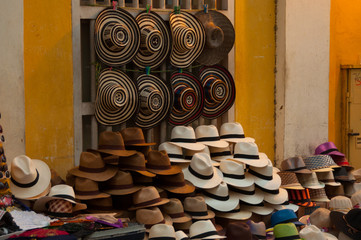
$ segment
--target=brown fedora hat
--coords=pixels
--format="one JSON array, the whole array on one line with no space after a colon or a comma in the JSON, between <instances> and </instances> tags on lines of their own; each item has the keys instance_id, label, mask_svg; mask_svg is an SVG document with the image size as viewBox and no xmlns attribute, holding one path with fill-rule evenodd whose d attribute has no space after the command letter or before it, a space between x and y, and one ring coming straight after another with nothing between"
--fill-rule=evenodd
<instances>
[{"instance_id":1,"label":"brown fedora hat","mask_svg":"<svg viewBox=\"0 0 361 240\"><path fill-rule=\"evenodd\" d=\"M192 219L202 220L206 219L210 219L215 217L215 213L212 211L207 209L207 206L205 200L202 196L197 196L193 197L189 197L185 198L184 203L184 208L185 212L191 215Z\"/></svg>"},{"instance_id":2,"label":"brown fedora hat","mask_svg":"<svg viewBox=\"0 0 361 240\"><path fill-rule=\"evenodd\" d=\"M82 202L86 203L88 208L87 207L86 212L91 213L113 213L117 214L114 216L126 216L129 214L128 211L121 210L114 208L113 203L112 197L108 197L104 198L87 200L82 200Z\"/></svg>"},{"instance_id":3,"label":"brown fedora hat","mask_svg":"<svg viewBox=\"0 0 361 240\"><path fill-rule=\"evenodd\" d=\"M75 197L76 199L85 200L101 198L105 198L110 196L109 194L100 192L99 189L98 183L90 179L79 177L78 176L75 180L75 187L74 185Z\"/></svg>"},{"instance_id":4,"label":"brown fedora hat","mask_svg":"<svg viewBox=\"0 0 361 240\"><path fill-rule=\"evenodd\" d=\"M145 176L149 177L153 177L156 175L146 170L146 161L143 153L137 152L136 154L128 157L123 157L119 159L119 165L118 165L120 170L124 170L135 171Z\"/></svg>"},{"instance_id":5,"label":"brown fedora hat","mask_svg":"<svg viewBox=\"0 0 361 240\"><path fill-rule=\"evenodd\" d=\"M282 161L281 164L281 169L284 171L288 171L297 173L310 174L311 174L311 172L310 170L306 168L306 166L302 157L298 156L294 157L292 157Z\"/></svg>"},{"instance_id":6,"label":"brown fedora hat","mask_svg":"<svg viewBox=\"0 0 361 240\"><path fill-rule=\"evenodd\" d=\"M141 186L136 186L133 184L133 180L131 175L129 172L123 171L118 171L114 177L105 182L105 188L104 193L105 192L112 195L125 195L133 193L141 189L143 187Z\"/></svg>"},{"instance_id":7,"label":"brown fedora hat","mask_svg":"<svg viewBox=\"0 0 361 240\"><path fill-rule=\"evenodd\" d=\"M165 204L169 202L169 199L164 198L160 198L159 192L158 192L156 188L152 186L148 186L141 189L133 195L133 206L128 210L134 210L142 208L146 208L155 206L159 206Z\"/></svg>"},{"instance_id":8,"label":"brown fedora hat","mask_svg":"<svg viewBox=\"0 0 361 240\"><path fill-rule=\"evenodd\" d=\"M189 234L189 229L193 222L192 221L191 219L190 221L189 221L182 223L175 223L174 221L173 225L175 229L175 230L182 231L187 234Z\"/></svg>"},{"instance_id":9,"label":"brown fedora hat","mask_svg":"<svg viewBox=\"0 0 361 240\"><path fill-rule=\"evenodd\" d=\"M111 178L116 174L117 170L117 168L113 166L107 166L102 159L99 153L83 152L82 152L80 156L80 161L79 166L69 170L69 173L78 177L87 178L96 181L105 181Z\"/></svg>"},{"instance_id":10,"label":"brown fedora hat","mask_svg":"<svg viewBox=\"0 0 361 240\"><path fill-rule=\"evenodd\" d=\"M163 224L172 225L172 221L170 217L169 216L164 214L164 216L158 207L151 207L153 208L139 209L136 212L136 222L141 223L139 224L144 224L147 232L148 232L150 228L154 225L159 224Z\"/></svg>"},{"instance_id":11,"label":"brown fedora hat","mask_svg":"<svg viewBox=\"0 0 361 240\"><path fill-rule=\"evenodd\" d=\"M131 128L126 128L122 130L121 131L122 137L123 135L125 145L128 146L151 146L157 144L155 143L146 143L142 129L138 127L129 127Z\"/></svg>"},{"instance_id":12,"label":"brown fedora hat","mask_svg":"<svg viewBox=\"0 0 361 240\"><path fill-rule=\"evenodd\" d=\"M166 151L162 151L152 150L148 153L147 157L147 161L146 166L148 170L149 171L156 174L161 175L173 175L181 172L182 170L179 166L173 165L171 165L170 160L168 156Z\"/></svg>"},{"instance_id":13,"label":"brown fedora hat","mask_svg":"<svg viewBox=\"0 0 361 240\"><path fill-rule=\"evenodd\" d=\"M137 152L136 151L126 150L122 135L118 132L106 131L99 133L98 148L96 151L103 153L119 156L129 156L133 155Z\"/></svg>"},{"instance_id":14,"label":"brown fedora hat","mask_svg":"<svg viewBox=\"0 0 361 240\"><path fill-rule=\"evenodd\" d=\"M184 209L182 203L179 199L175 198L171 198L168 203L162 206L162 211L172 218L173 223L183 223L192 220L191 216L188 214L184 213Z\"/></svg>"},{"instance_id":15,"label":"brown fedora hat","mask_svg":"<svg viewBox=\"0 0 361 240\"><path fill-rule=\"evenodd\" d=\"M158 186L170 192L178 194L186 194L194 192L195 188L195 186L191 183L190 182L185 180L184 177L183 172L179 172L178 174L172 175L159 175L157 181L158 179Z\"/></svg>"}]
</instances>

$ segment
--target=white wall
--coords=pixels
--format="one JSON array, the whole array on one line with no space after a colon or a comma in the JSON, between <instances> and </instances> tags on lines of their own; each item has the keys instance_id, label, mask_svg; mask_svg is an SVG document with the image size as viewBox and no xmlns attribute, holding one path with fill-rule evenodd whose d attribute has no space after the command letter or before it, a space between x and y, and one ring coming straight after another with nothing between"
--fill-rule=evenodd
<instances>
[{"instance_id":1,"label":"white wall","mask_svg":"<svg viewBox=\"0 0 361 240\"><path fill-rule=\"evenodd\" d=\"M276 57L277 61L276 88L276 158L278 161L290 157L298 155L304 156L312 154L317 146L328 139L328 105L329 83L329 64L330 0L279 0L277 8L277 42Z\"/></svg>"},{"instance_id":2,"label":"white wall","mask_svg":"<svg viewBox=\"0 0 361 240\"><path fill-rule=\"evenodd\" d=\"M0 7L1 11L0 18L0 100L0 110L2 117L0 120L0 124L3 126L5 139L4 146L5 154L8 160L13 159L16 155L25 154L25 123L24 100L24 57L23 53L24 47L23 40L23 0L0 0Z\"/></svg>"}]
</instances>

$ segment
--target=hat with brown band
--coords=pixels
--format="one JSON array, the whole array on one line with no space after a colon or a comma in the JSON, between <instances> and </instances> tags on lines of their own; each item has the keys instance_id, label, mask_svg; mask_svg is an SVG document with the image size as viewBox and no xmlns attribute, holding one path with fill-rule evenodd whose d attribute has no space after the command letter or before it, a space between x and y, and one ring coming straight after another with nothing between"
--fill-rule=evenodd
<instances>
[{"instance_id":1,"label":"hat with brown band","mask_svg":"<svg viewBox=\"0 0 361 240\"><path fill-rule=\"evenodd\" d=\"M177 230L183 231L184 233L189 234L189 229L193 222L192 221L191 219L190 221L189 221L182 223L173 223L174 228Z\"/></svg>"},{"instance_id":2,"label":"hat with brown band","mask_svg":"<svg viewBox=\"0 0 361 240\"><path fill-rule=\"evenodd\" d=\"M75 187L74 185L75 197L76 199L85 200L110 197L110 195L106 193L100 192L99 189L98 183L90 179L79 177L78 176L75 180Z\"/></svg>"},{"instance_id":3,"label":"hat with brown band","mask_svg":"<svg viewBox=\"0 0 361 240\"><path fill-rule=\"evenodd\" d=\"M144 224L145 227L147 232L149 232L149 229L153 226L157 224L163 224L172 225L172 219L167 215L162 213L158 207L152 207L150 208L138 209L136 212L136 222L141 223L139 224Z\"/></svg>"},{"instance_id":4,"label":"hat with brown band","mask_svg":"<svg viewBox=\"0 0 361 240\"><path fill-rule=\"evenodd\" d=\"M103 153L119 156L124 157L134 155L137 151L127 150L126 151L125 146L122 135L118 132L106 131L104 131L99 134L98 147L97 151Z\"/></svg>"},{"instance_id":5,"label":"hat with brown band","mask_svg":"<svg viewBox=\"0 0 361 240\"><path fill-rule=\"evenodd\" d=\"M142 129L138 127L129 127L131 128L126 128L120 131L122 135L124 140L125 146L151 146L157 144L155 143L147 143L145 140L145 138Z\"/></svg>"},{"instance_id":6,"label":"hat with brown band","mask_svg":"<svg viewBox=\"0 0 361 240\"><path fill-rule=\"evenodd\" d=\"M189 214L185 213L184 214L184 209L182 203L179 199L175 198L171 198L169 202L166 204L162 206L162 212L163 212L172 218L173 223L182 223L187 222L192 220L191 216Z\"/></svg>"},{"instance_id":7,"label":"hat with brown band","mask_svg":"<svg viewBox=\"0 0 361 240\"><path fill-rule=\"evenodd\" d=\"M121 171L119 170L114 177L113 177L104 183L104 192L105 192L112 195L125 195L133 193L141 189L143 187L141 186L135 186L133 183L132 177L130 173L125 171Z\"/></svg>"},{"instance_id":8,"label":"hat with brown band","mask_svg":"<svg viewBox=\"0 0 361 240\"><path fill-rule=\"evenodd\" d=\"M80 159L79 166L69 170L69 173L78 177L87 178L96 181L105 181L111 178L116 174L117 170L118 169L114 166L109 166L105 164L101 157L99 153L86 152L82 152L80 156Z\"/></svg>"},{"instance_id":9,"label":"hat with brown band","mask_svg":"<svg viewBox=\"0 0 361 240\"><path fill-rule=\"evenodd\" d=\"M183 172L173 175L158 175L157 180L158 180L156 185L170 192L178 194L187 194L191 193L195 191L195 186L190 182L185 180Z\"/></svg>"},{"instance_id":10,"label":"hat with brown band","mask_svg":"<svg viewBox=\"0 0 361 240\"><path fill-rule=\"evenodd\" d=\"M146 168L146 161L143 153L137 152L137 153L133 155L128 157L124 157L119 159L119 164L118 166L120 170L124 170L133 171L137 172L145 176L149 177L153 177L156 175L153 173L149 172Z\"/></svg>"},{"instance_id":11,"label":"hat with brown band","mask_svg":"<svg viewBox=\"0 0 361 240\"><path fill-rule=\"evenodd\" d=\"M141 189L133 195L133 206L128 210L134 210L142 208L146 208L151 207L163 205L169 202L169 199L163 198L161 198L156 188L152 186L148 186Z\"/></svg>"},{"instance_id":12,"label":"hat with brown band","mask_svg":"<svg viewBox=\"0 0 361 240\"><path fill-rule=\"evenodd\" d=\"M156 224L151 227L149 231L149 236L148 240L176 240L176 236L174 227L170 225L166 224Z\"/></svg>"},{"instance_id":13,"label":"hat with brown band","mask_svg":"<svg viewBox=\"0 0 361 240\"><path fill-rule=\"evenodd\" d=\"M170 160L168 156L166 151L164 151L150 150L147 156L147 161L146 166L148 170L149 171L156 174L161 175L173 175L181 172L182 170L179 166L173 165L171 165Z\"/></svg>"},{"instance_id":14,"label":"hat with brown band","mask_svg":"<svg viewBox=\"0 0 361 240\"><path fill-rule=\"evenodd\" d=\"M96 199L84 200L83 202L87 204L88 208L87 207L87 212L94 212L105 213L116 212L120 210L115 210L113 206L112 197L108 197Z\"/></svg>"},{"instance_id":15,"label":"hat with brown band","mask_svg":"<svg viewBox=\"0 0 361 240\"><path fill-rule=\"evenodd\" d=\"M201 196L197 196L193 197L188 197L184 199L184 211L190 215L191 215L192 219L198 219L196 220L203 219L210 219L215 217L215 213L212 211L207 209L207 205L204 198Z\"/></svg>"}]
</instances>

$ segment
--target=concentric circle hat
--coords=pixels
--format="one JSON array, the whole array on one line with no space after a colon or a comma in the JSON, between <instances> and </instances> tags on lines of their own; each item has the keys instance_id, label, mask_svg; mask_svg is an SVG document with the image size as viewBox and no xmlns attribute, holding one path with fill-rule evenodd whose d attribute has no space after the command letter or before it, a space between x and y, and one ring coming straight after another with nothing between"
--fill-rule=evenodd
<instances>
[{"instance_id":1,"label":"concentric circle hat","mask_svg":"<svg viewBox=\"0 0 361 240\"><path fill-rule=\"evenodd\" d=\"M170 61L173 66L179 68L185 68L189 66L199 57L203 50L205 43L205 32L203 27L199 20L191 14L184 11L180 11L179 13L171 12L169 21L173 38L173 46L170 57Z\"/></svg>"},{"instance_id":2,"label":"concentric circle hat","mask_svg":"<svg viewBox=\"0 0 361 240\"><path fill-rule=\"evenodd\" d=\"M108 8L99 13L95 22L95 50L98 57L103 63L109 66L119 66L130 62L137 53L140 45L140 31L137 23L131 14L124 10L120 9L110 9Z\"/></svg>"},{"instance_id":3,"label":"concentric circle hat","mask_svg":"<svg viewBox=\"0 0 361 240\"><path fill-rule=\"evenodd\" d=\"M203 87L205 96L204 107L202 114L203 117L209 119L215 119L222 115L229 110L232 106L235 100L236 93L235 84L232 76L229 71L225 68L221 66L216 65L209 67L205 67L200 70L199 77Z\"/></svg>"},{"instance_id":4,"label":"concentric circle hat","mask_svg":"<svg viewBox=\"0 0 361 240\"><path fill-rule=\"evenodd\" d=\"M102 72L99 77L99 81L95 105L95 116L97 120L100 124L107 125L117 125L125 122L131 118L138 108L138 97L137 88L133 81L124 73L115 69L111 70L107 69Z\"/></svg>"},{"instance_id":5,"label":"concentric circle hat","mask_svg":"<svg viewBox=\"0 0 361 240\"><path fill-rule=\"evenodd\" d=\"M152 128L158 125L163 120L168 117L169 111L171 110L173 101L173 96L168 86L162 80L155 76L151 75L143 74L138 77L137 82L140 106L139 107L139 112L135 116L135 124L139 127L143 129L147 129Z\"/></svg>"},{"instance_id":6,"label":"concentric circle hat","mask_svg":"<svg viewBox=\"0 0 361 240\"><path fill-rule=\"evenodd\" d=\"M133 61L138 67L143 68L149 67L153 69L159 67L169 54L172 46L171 43L171 35L169 27L160 16L156 13L152 11L142 11L137 15L136 20L140 29L140 47L138 52L134 57Z\"/></svg>"},{"instance_id":7,"label":"concentric circle hat","mask_svg":"<svg viewBox=\"0 0 361 240\"><path fill-rule=\"evenodd\" d=\"M170 113L169 119L169 123L173 125L187 125L198 119L201 115L203 110L204 104L204 95L202 83L193 75L184 71L183 73L174 73L171 77L170 81L173 91L174 96L173 103L173 107Z\"/></svg>"},{"instance_id":8,"label":"concentric circle hat","mask_svg":"<svg viewBox=\"0 0 361 240\"><path fill-rule=\"evenodd\" d=\"M217 11L210 10L206 13L203 11L198 11L195 15L200 21L205 29L206 41L204 49L201 55L197 59L196 61L203 65L213 65L218 63L228 55L234 44L235 38L235 33L234 28L232 24L228 18L223 14Z\"/></svg>"}]
</instances>

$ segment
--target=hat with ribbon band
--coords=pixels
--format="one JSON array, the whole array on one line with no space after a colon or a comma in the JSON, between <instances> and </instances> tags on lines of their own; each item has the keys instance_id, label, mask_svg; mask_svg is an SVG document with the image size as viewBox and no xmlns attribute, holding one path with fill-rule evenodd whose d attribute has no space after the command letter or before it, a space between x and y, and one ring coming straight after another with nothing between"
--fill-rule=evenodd
<instances>
[{"instance_id":1,"label":"hat with ribbon band","mask_svg":"<svg viewBox=\"0 0 361 240\"><path fill-rule=\"evenodd\" d=\"M220 133L220 138L223 140L234 143L246 141L247 142L255 142L255 139L249 137L245 137L245 134L243 128L241 124L237 122L232 123L228 122L221 124Z\"/></svg>"},{"instance_id":2,"label":"hat with ribbon band","mask_svg":"<svg viewBox=\"0 0 361 240\"><path fill-rule=\"evenodd\" d=\"M292 157L282 161L281 164L281 168L283 171L287 171L292 172L304 174L311 174L311 171L308 169L307 168L302 157L298 156L296 157Z\"/></svg>"},{"instance_id":3,"label":"hat with ribbon band","mask_svg":"<svg viewBox=\"0 0 361 240\"><path fill-rule=\"evenodd\" d=\"M133 180L131 174L128 172L119 170L114 177L113 177L104 183L104 192L105 192L112 195L124 195L131 194L136 192L142 188L142 186L137 186L133 184Z\"/></svg>"},{"instance_id":4,"label":"hat with ribbon band","mask_svg":"<svg viewBox=\"0 0 361 240\"><path fill-rule=\"evenodd\" d=\"M151 146L157 144L155 143L147 143L145 140L145 138L142 129L138 127L130 127L123 129L120 131L123 137L125 146L127 147L130 146L136 146L134 147L143 146Z\"/></svg>"},{"instance_id":5,"label":"hat with ribbon band","mask_svg":"<svg viewBox=\"0 0 361 240\"><path fill-rule=\"evenodd\" d=\"M156 179L157 181L157 186L166 190L173 193L180 194L188 194L194 192L195 188L195 186L190 182L185 180L183 172L182 172L172 175L158 175Z\"/></svg>"},{"instance_id":6,"label":"hat with ribbon band","mask_svg":"<svg viewBox=\"0 0 361 240\"><path fill-rule=\"evenodd\" d=\"M262 202L264 199L264 193L259 189L257 187L256 189L254 184L250 185L252 186L244 187L235 187L231 185L228 186L230 191L235 193L242 202L258 204Z\"/></svg>"},{"instance_id":7,"label":"hat with ribbon band","mask_svg":"<svg viewBox=\"0 0 361 240\"><path fill-rule=\"evenodd\" d=\"M203 150L206 146L201 143L197 143L194 129L190 126L175 126L172 130L170 143L180 147L183 148L193 150L195 151L199 151Z\"/></svg>"},{"instance_id":8,"label":"hat with ribbon band","mask_svg":"<svg viewBox=\"0 0 361 240\"><path fill-rule=\"evenodd\" d=\"M199 220L206 219L210 219L215 217L215 213L212 211L207 209L207 206L205 200L202 196L197 196L193 197L186 197L183 204L184 206L184 211L189 214L192 218L193 219Z\"/></svg>"},{"instance_id":9,"label":"hat with ribbon band","mask_svg":"<svg viewBox=\"0 0 361 240\"><path fill-rule=\"evenodd\" d=\"M282 223L275 226L273 232L275 239L276 240L301 240L299 233L294 223Z\"/></svg>"},{"instance_id":10,"label":"hat with ribbon band","mask_svg":"<svg viewBox=\"0 0 361 240\"><path fill-rule=\"evenodd\" d=\"M157 225L153 225L149 230L149 236L148 240L176 240L175 230L173 226L166 224L155 224Z\"/></svg>"},{"instance_id":11,"label":"hat with ribbon band","mask_svg":"<svg viewBox=\"0 0 361 240\"><path fill-rule=\"evenodd\" d=\"M234 220L245 220L251 218L252 214L252 212L247 210L243 210L241 211L239 203L238 203L236 207L232 210L228 211L216 211L216 217L224 218Z\"/></svg>"},{"instance_id":12,"label":"hat with ribbon band","mask_svg":"<svg viewBox=\"0 0 361 240\"><path fill-rule=\"evenodd\" d=\"M206 204L212 208L213 209L220 211L230 211L236 208L239 203L239 199L235 193L233 192L229 192L228 189L227 184L223 182L222 181L219 185L214 188L210 189L207 189L202 192L202 194L204 197Z\"/></svg>"},{"instance_id":13,"label":"hat with ribbon band","mask_svg":"<svg viewBox=\"0 0 361 240\"><path fill-rule=\"evenodd\" d=\"M257 144L253 142L237 142L234 147L234 151L232 159L241 162L250 166L257 167L257 168L264 167L269 163L269 160L266 155L260 155Z\"/></svg>"},{"instance_id":14,"label":"hat with ribbon band","mask_svg":"<svg viewBox=\"0 0 361 240\"><path fill-rule=\"evenodd\" d=\"M345 155L338 150L336 146L333 142L327 142L320 144L315 150L315 155L323 154L326 155L334 155L344 157Z\"/></svg>"},{"instance_id":15,"label":"hat with ribbon band","mask_svg":"<svg viewBox=\"0 0 361 240\"><path fill-rule=\"evenodd\" d=\"M146 169L146 161L143 153L137 152L137 153L131 156L127 157L123 157L119 159L119 166L118 164L119 169L123 170L134 171L143 175L147 177L155 177L155 175L156 174L152 173Z\"/></svg>"},{"instance_id":16,"label":"hat with ribbon band","mask_svg":"<svg viewBox=\"0 0 361 240\"><path fill-rule=\"evenodd\" d=\"M169 142L164 142L160 144L158 148L159 151L166 151L170 160L170 162L181 163L189 163L190 161L190 159L188 160L184 158L183 152L182 148Z\"/></svg>"},{"instance_id":17,"label":"hat with ribbon band","mask_svg":"<svg viewBox=\"0 0 361 240\"><path fill-rule=\"evenodd\" d=\"M134 210L142 208L146 208L163 205L169 202L169 199L163 198L161 198L156 188L152 186L148 186L141 189L133 195L133 206L128 210Z\"/></svg>"},{"instance_id":18,"label":"hat with ribbon band","mask_svg":"<svg viewBox=\"0 0 361 240\"><path fill-rule=\"evenodd\" d=\"M205 145L213 147L217 147L221 148L229 146L229 143L225 141L220 139L218 131L215 125L199 125L195 130L196 137L196 141Z\"/></svg>"},{"instance_id":19,"label":"hat with ribbon band","mask_svg":"<svg viewBox=\"0 0 361 240\"><path fill-rule=\"evenodd\" d=\"M237 187L247 187L253 185L254 181L254 179L252 175L244 172L244 164L237 162L229 160L221 160L219 168L223 174L223 181L230 185Z\"/></svg>"},{"instance_id":20,"label":"hat with ribbon band","mask_svg":"<svg viewBox=\"0 0 361 240\"><path fill-rule=\"evenodd\" d=\"M147 155L147 161L146 166L148 170L149 171L158 175L172 175L180 173L182 170L179 166L173 165L171 165L169 158L166 152L164 151L150 150Z\"/></svg>"},{"instance_id":21,"label":"hat with ribbon band","mask_svg":"<svg viewBox=\"0 0 361 240\"><path fill-rule=\"evenodd\" d=\"M146 232L149 232L150 228L155 225L159 224L163 224L172 225L172 219L167 215L162 213L158 207L149 207L151 208L146 208L138 209L136 212L136 222L143 224L146 229Z\"/></svg>"},{"instance_id":22,"label":"hat with ribbon band","mask_svg":"<svg viewBox=\"0 0 361 240\"><path fill-rule=\"evenodd\" d=\"M227 237L225 236L220 236L215 227L211 221L212 220L201 220L192 224L189 230L190 231L189 233L190 239L223 239Z\"/></svg>"},{"instance_id":23,"label":"hat with ribbon band","mask_svg":"<svg viewBox=\"0 0 361 240\"><path fill-rule=\"evenodd\" d=\"M99 187L97 182L90 179L80 177L76 177L75 182L74 190L75 192L75 198L81 200L86 200L102 198L106 198L110 196L109 194L105 193L99 191Z\"/></svg>"},{"instance_id":24,"label":"hat with ribbon band","mask_svg":"<svg viewBox=\"0 0 361 240\"><path fill-rule=\"evenodd\" d=\"M182 203L179 199L175 198L171 198L168 203L162 206L162 211L166 214L172 218L173 223L183 223L192 220L191 216L189 214L185 213L184 214L184 209Z\"/></svg>"},{"instance_id":25,"label":"hat with ribbon band","mask_svg":"<svg viewBox=\"0 0 361 240\"><path fill-rule=\"evenodd\" d=\"M122 157L125 157L133 155L137 152L136 151L128 150L125 149L125 146L124 141L122 135L118 132L106 131L104 131L99 134L98 146L98 150L91 150L94 151L99 151L97 152L109 154ZM106 160L106 156L103 160L107 163L114 163L118 164L118 158L110 157L109 157L107 162Z\"/></svg>"}]
</instances>

